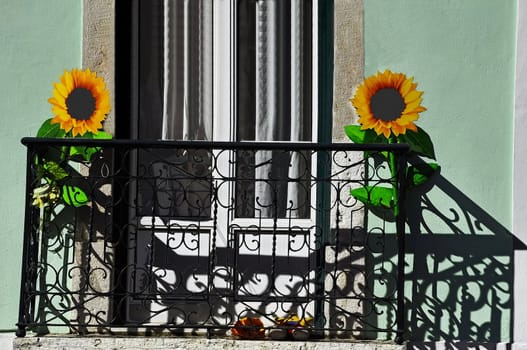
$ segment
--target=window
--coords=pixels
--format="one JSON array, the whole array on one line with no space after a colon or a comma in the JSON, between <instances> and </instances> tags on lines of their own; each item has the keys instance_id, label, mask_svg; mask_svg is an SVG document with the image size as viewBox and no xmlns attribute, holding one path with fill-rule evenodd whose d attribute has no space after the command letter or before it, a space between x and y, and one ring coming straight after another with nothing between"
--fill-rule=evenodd
<instances>
[{"instance_id":1,"label":"window","mask_svg":"<svg viewBox=\"0 0 527 350\"><path fill-rule=\"evenodd\" d=\"M128 136L155 139L218 140L304 141L312 140L313 70L312 58L313 26L312 18L313 4L308 0L261 1L251 0L154 0L150 1L138 1L137 35L133 65L137 67L131 84L136 83L137 105L132 111L133 119Z\"/></svg>"},{"instance_id":2,"label":"window","mask_svg":"<svg viewBox=\"0 0 527 350\"><path fill-rule=\"evenodd\" d=\"M131 52L131 77L121 82L121 89L130 83L129 120L117 120L117 135L138 139L231 141L300 142L318 140L317 65L317 1L303 0L135 0L117 17L118 21L127 10L131 19ZM309 248L296 249L295 254L299 265L278 275L274 291L266 291L256 280L268 278L254 262L255 253L246 242L258 240L258 256L286 255L289 235L298 235L297 241L306 247L312 242L317 218L313 208L317 189L310 182L306 172L317 172L317 164L309 155L299 152L286 154L270 150L262 150L246 154L229 154L230 162L217 162L217 151L187 150L180 152L159 149L154 153L137 154L132 163L134 171L161 175L155 180L138 181L131 195L136 206L130 215L138 218L139 226L130 241L136 252L129 254L126 263L137 267L130 288L148 299L148 288L169 298L188 301L189 292L199 302L210 286L206 262L211 252L211 231L215 231L215 255L233 248L239 266L246 266L236 278L238 297L257 296L264 292L272 296L303 295L292 286L310 272ZM236 184L220 187L217 195L223 203L234 198L234 205L218 206L217 222L212 220L211 197L215 172L237 176ZM153 302L150 310L153 322L166 322L171 316L160 303ZM131 319L144 318L144 299L130 302L128 313ZM271 246L277 243L282 247L269 254ZM220 266L228 275L233 276L229 266ZM199 167L188 159L200 159ZM199 180L187 178L190 173L198 176ZM195 249L184 242L193 242ZM170 243L181 242L177 247Z\"/></svg>"}]
</instances>

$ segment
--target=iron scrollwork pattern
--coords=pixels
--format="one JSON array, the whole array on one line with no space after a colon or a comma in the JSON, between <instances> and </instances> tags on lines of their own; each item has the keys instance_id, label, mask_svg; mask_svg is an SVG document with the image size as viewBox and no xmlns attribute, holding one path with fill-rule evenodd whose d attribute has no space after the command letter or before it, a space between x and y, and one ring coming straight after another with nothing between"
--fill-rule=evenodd
<instances>
[{"instance_id":1,"label":"iron scrollwork pattern","mask_svg":"<svg viewBox=\"0 0 527 350\"><path fill-rule=\"evenodd\" d=\"M28 148L24 255L18 335L24 336L26 328L44 334L51 326L66 326L78 333L106 330L164 329L176 333L191 329L226 335L235 322L244 317L259 317L267 330L277 327L277 318L295 314L309 322L305 326L313 337L368 338L395 338L401 331L403 267L398 259L404 253L403 234L392 218L372 215L362 203L349 195L352 188L398 183L402 187L401 178L393 179L375 161L375 152L393 152L402 159L400 172L404 171L404 145L376 145L289 143L227 143L162 141L84 140L82 146L98 148L91 162L74 162L66 158L61 165L68 174L60 180L83 190L88 201L75 207L62 201L50 202L41 208L32 204L32 190L40 185L39 168L43 154L80 140L52 140L28 138L22 141Z\"/></svg>"}]
</instances>

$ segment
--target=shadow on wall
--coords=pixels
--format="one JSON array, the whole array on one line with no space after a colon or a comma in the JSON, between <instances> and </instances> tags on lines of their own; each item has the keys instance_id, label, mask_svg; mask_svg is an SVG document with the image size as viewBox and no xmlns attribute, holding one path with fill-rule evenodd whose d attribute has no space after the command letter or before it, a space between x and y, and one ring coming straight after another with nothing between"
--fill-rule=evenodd
<instances>
[{"instance_id":1,"label":"shadow on wall","mask_svg":"<svg viewBox=\"0 0 527 350\"><path fill-rule=\"evenodd\" d=\"M526 249L522 243L518 242L506 228L464 194L443 176L438 175L431 180L431 186L421 191L414 190L409 192L407 209L409 230L407 242L406 293L408 339L418 341L452 340L486 342L506 342L512 340L513 294L513 249ZM436 348L433 345L422 343L413 347L427 349ZM435 204L431 198L441 197L441 206Z\"/></svg>"}]
</instances>

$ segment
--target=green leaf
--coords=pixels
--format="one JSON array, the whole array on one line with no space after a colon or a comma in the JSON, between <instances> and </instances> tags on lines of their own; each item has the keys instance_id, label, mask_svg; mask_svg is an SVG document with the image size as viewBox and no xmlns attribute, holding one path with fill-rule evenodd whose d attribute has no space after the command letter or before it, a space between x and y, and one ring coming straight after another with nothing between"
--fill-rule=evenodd
<instances>
[{"instance_id":1,"label":"green leaf","mask_svg":"<svg viewBox=\"0 0 527 350\"><path fill-rule=\"evenodd\" d=\"M73 157L78 156L82 157L82 160L89 162L91 161L91 157L100 150L100 147L91 147L79 146L75 146L70 148L70 157ZM78 160L78 158L76 159L72 159L74 160Z\"/></svg>"},{"instance_id":2,"label":"green leaf","mask_svg":"<svg viewBox=\"0 0 527 350\"><path fill-rule=\"evenodd\" d=\"M360 125L348 125L344 127L345 134L355 143L365 144L366 143L387 143L387 139L382 135L377 135L374 130L370 129L362 130Z\"/></svg>"},{"instance_id":3,"label":"green leaf","mask_svg":"<svg viewBox=\"0 0 527 350\"><path fill-rule=\"evenodd\" d=\"M43 165L44 171L45 169L46 176L51 178L54 181L58 181L63 179L68 176L68 173L57 163L53 161L46 161Z\"/></svg>"},{"instance_id":4,"label":"green leaf","mask_svg":"<svg viewBox=\"0 0 527 350\"><path fill-rule=\"evenodd\" d=\"M97 134L93 134L93 138L96 139L111 139L113 138L112 134L108 133L104 131L100 130Z\"/></svg>"},{"instance_id":5,"label":"green leaf","mask_svg":"<svg viewBox=\"0 0 527 350\"><path fill-rule=\"evenodd\" d=\"M101 147L93 147L77 146L75 147L71 147L70 152L70 156L81 156L85 161L90 162L93 155L101 150ZM86 133L82 136L77 136L77 138L94 139L112 139L112 135L104 131L100 131L96 134L89 132Z\"/></svg>"},{"instance_id":6,"label":"green leaf","mask_svg":"<svg viewBox=\"0 0 527 350\"><path fill-rule=\"evenodd\" d=\"M37 137L42 138L61 138L65 136L65 132L64 130L60 128L60 124L51 124L52 117L43 123L39 129L37 133Z\"/></svg>"},{"instance_id":7,"label":"green leaf","mask_svg":"<svg viewBox=\"0 0 527 350\"><path fill-rule=\"evenodd\" d=\"M76 136L76 138L93 139L112 139L113 137L111 134L106 132L102 130L99 130L97 134L95 134L91 132L86 132L84 135L80 136L81 135Z\"/></svg>"},{"instance_id":8,"label":"green leaf","mask_svg":"<svg viewBox=\"0 0 527 350\"><path fill-rule=\"evenodd\" d=\"M435 154L433 144L431 140L429 135L422 129L418 127L417 133L411 130L407 130L405 134L400 134L398 137L399 142L409 144L411 150L419 155L433 159L435 159Z\"/></svg>"},{"instance_id":9,"label":"green leaf","mask_svg":"<svg viewBox=\"0 0 527 350\"><path fill-rule=\"evenodd\" d=\"M62 197L65 203L70 206L79 207L86 205L89 201L88 195L81 189L79 187L75 186L64 185L62 188Z\"/></svg>"},{"instance_id":10,"label":"green leaf","mask_svg":"<svg viewBox=\"0 0 527 350\"><path fill-rule=\"evenodd\" d=\"M379 186L366 186L350 190L350 193L353 197L365 204L376 207L393 208L393 192L392 188L383 187Z\"/></svg>"},{"instance_id":11,"label":"green leaf","mask_svg":"<svg viewBox=\"0 0 527 350\"><path fill-rule=\"evenodd\" d=\"M410 166L407 171L408 177L409 182L410 180L410 185L415 187L420 186L424 184L435 174L440 172L441 167L436 163L424 163L422 164L418 164Z\"/></svg>"},{"instance_id":12,"label":"green leaf","mask_svg":"<svg viewBox=\"0 0 527 350\"><path fill-rule=\"evenodd\" d=\"M391 222L395 221L395 216L393 194L392 188L389 188L377 186L368 186L359 188L350 191L351 195L361 202L375 215L387 221Z\"/></svg>"}]
</instances>

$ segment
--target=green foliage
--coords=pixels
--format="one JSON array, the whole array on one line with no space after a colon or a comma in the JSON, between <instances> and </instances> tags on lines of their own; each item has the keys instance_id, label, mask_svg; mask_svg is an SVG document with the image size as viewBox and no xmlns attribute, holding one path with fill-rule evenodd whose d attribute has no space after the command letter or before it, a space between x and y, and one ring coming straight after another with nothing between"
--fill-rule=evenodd
<instances>
[{"instance_id":1,"label":"green foliage","mask_svg":"<svg viewBox=\"0 0 527 350\"><path fill-rule=\"evenodd\" d=\"M424 163L420 164L409 166L407 170L409 185L415 187L421 186L425 184L429 181L431 177L440 172L441 167L436 163Z\"/></svg>"},{"instance_id":2,"label":"green foliage","mask_svg":"<svg viewBox=\"0 0 527 350\"><path fill-rule=\"evenodd\" d=\"M429 135L422 129L418 127L418 131L416 132L409 130L406 131L406 134L401 134L397 137L398 143L407 143L410 147L411 151L418 155L430 158L435 160L435 153L433 145Z\"/></svg>"},{"instance_id":3,"label":"green foliage","mask_svg":"<svg viewBox=\"0 0 527 350\"><path fill-rule=\"evenodd\" d=\"M394 219L398 214L399 210L397 200L397 187L395 170L396 168L394 158L389 156L389 152L385 151L375 153L369 152L365 152L365 158L373 157L375 168L380 167L382 163L387 162L392 173L391 187L373 186L366 186L350 190L350 195L364 204L374 214L387 220ZM361 125L349 125L344 127L344 130L349 139L355 143L361 144L378 143L384 144L395 143L405 143L409 145L411 154L428 158L435 159L435 151L430 136L421 128L417 127L417 131L407 130L405 134L402 134L388 138L383 135L377 135L373 129L361 130ZM429 184L432 177L440 172L441 168L437 163L423 163L409 166L407 170L407 190L413 188L421 187Z\"/></svg>"},{"instance_id":4,"label":"green foliage","mask_svg":"<svg viewBox=\"0 0 527 350\"><path fill-rule=\"evenodd\" d=\"M38 168L38 176L40 180L44 180L48 184L54 186L58 185L61 189L61 197L64 204L69 206L78 207L82 207L90 202L89 196L79 187L70 185L64 185L64 183L69 177L71 172L75 172L74 167L69 166L70 162L91 162L94 155L101 151L101 147L72 146L64 146L59 149L51 147L37 158ZM60 124L51 124L52 117L44 121L37 133L37 137L42 138L62 138L71 137L71 135L60 128ZM76 138L91 139L112 139L112 135L101 130L96 134L88 132L81 136L77 134ZM43 182L37 181L40 185Z\"/></svg>"},{"instance_id":5,"label":"green foliage","mask_svg":"<svg viewBox=\"0 0 527 350\"><path fill-rule=\"evenodd\" d=\"M49 179L53 182L59 181L67 177L68 173L56 162L52 161L46 161L42 166L42 171L44 176Z\"/></svg>"},{"instance_id":6,"label":"green foliage","mask_svg":"<svg viewBox=\"0 0 527 350\"><path fill-rule=\"evenodd\" d=\"M387 144L388 140L382 135L377 135L374 130L370 129L362 130L360 125L350 125L343 127L346 134L354 143L363 144L372 143L376 143ZM365 152L365 157L373 155L375 157L384 156L387 160L388 152Z\"/></svg>"},{"instance_id":7,"label":"green foliage","mask_svg":"<svg viewBox=\"0 0 527 350\"><path fill-rule=\"evenodd\" d=\"M406 143L410 146L410 150L418 155L430 158L435 160L435 151L430 136L421 128L417 127L417 132L407 129L405 134L401 134L393 139L398 143ZM377 135L373 129L361 130L361 125L348 125L344 127L344 131L350 140L359 144L377 143L386 144L391 142L383 135Z\"/></svg>"},{"instance_id":8,"label":"green foliage","mask_svg":"<svg viewBox=\"0 0 527 350\"><path fill-rule=\"evenodd\" d=\"M382 135L377 135L375 131L371 129L361 130L361 125L349 125L344 127L344 130L347 136L355 143L365 144L366 143L388 143L388 140Z\"/></svg>"},{"instance_id":9,"label":"green foliage","mask_svg":"<svg viewBox=\"0 0 527 350\"><path fill-rule=\"evenodd\" d=\"M394 203L393 192L392 188L377 186L366 186L354 189L349 192L352 196L363 203L371 206L388 208L392 208Z\"/></svg>"},{"instance_id":10,"label":"green foliage","mask_svg":"<svg viewBox=\"0 0 527 350\"><path fill-rule=\"evenodd\" d=\"M76 146L70 148L69 156L74 158L77 157L81 158L82 161L90 162L93 155L100 151L102 149L99 147L94 147ZM93 139L112 139L112 135L104 131L100 131L96 134L88 132L82 136L78 136L78 138Z\"/></svg>"},{"instance_id":11,"label":"green foliage","mask_svg":"<svg viewBox=\"0 0 527 350\"><path fill-rule=\"evenodd\" d=\"M393 222L395 219L397 206L394 197L394 192L391 187L373 186L367 186L359 188L352 189L349 194L365 205L365 207L375 215L387 221Z\"/></svg>"},{"instance_id":12,"label":"green foliage","mask_svg":"<svg viewBox=\"0 0 527 350\"><path fill-rule=\"evenodd\" d=\"M62 199L64 200L65 204L76 207L80 207L85 205L89 203L89 198L87 194L83 190L76 186L63 185L62 188Z\"/></svg>"},{"instance_id":13,"label":"green foliage","mask_svg":"<svg viewBox=\"0 0 527 350\"><path fill-rule=\"evenodd\" d=\"M65 137L66 134L64 130L60 128L60 124L51 124L52 117L51 119L48 119L42 124L37 133L37 137L42 138L61 138Z\"/></svg>"}]
</instances>

